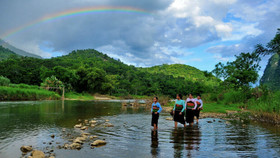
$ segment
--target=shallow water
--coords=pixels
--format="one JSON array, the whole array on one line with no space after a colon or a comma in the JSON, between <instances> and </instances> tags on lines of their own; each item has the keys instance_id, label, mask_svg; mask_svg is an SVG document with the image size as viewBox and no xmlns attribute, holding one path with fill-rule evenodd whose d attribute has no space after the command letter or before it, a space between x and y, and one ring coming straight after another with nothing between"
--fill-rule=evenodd
<instances>
[{"instance_id":1,"label":"shallow water","mask_svg":"<svg viewBox=\"0 0 280 158\"><path fill-rule=\"evenodd\" d=\"M177 129L174 129L173 121L168 121L164 119L170 115L162 113L159 120L159 130L156 132L151 131L152 127L150 126L151 116L149 110L142 108L135 109L131 108L122 108L121 103L84 101L41 101L35 102L0 102L0 158L7 158L22 157L20 147L23 145L31 145L36 149L45 151L53 148L56 158L95 157L280 157L280 140L279 129L275 127L270 129L258 124L243 124L239 122L230 122L218 119L211 123L206 123L213 118L201 119L199 124L185 129L181 126ZM90 142L86 142L81 150L68 150L55 148L59 145L64 145L68 140L64 133L70 133L73 135L81 133L79 129L74 129L73 126L78 123L78 119L96 119L100 124L85 131L107 141L107 145L92 149L90 147ZM103 127L104 120L110 120L109 122L115 125L114 127ZM57 137L53 139L49 136L53 134ZM66 132L62 132L62 128L66 128Z\"/></svg>"}]
</instances>

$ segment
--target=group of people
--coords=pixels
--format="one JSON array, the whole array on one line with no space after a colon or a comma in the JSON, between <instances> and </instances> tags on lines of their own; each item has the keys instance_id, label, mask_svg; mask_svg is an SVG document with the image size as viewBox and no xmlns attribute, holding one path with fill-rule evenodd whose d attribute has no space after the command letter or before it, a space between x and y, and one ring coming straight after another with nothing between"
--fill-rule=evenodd
<instances>
[{"instance_id":1,"label":"group of people","mask_svg":"<svg viewBox=\"0 0 280 158\"><path fill-rule=\"evenodd\" d=\"M190 95L189 93L185 102L183 99L183 98L182 94L177 94L176 99L176 101L173 109L171 112L172 117L173 115L173 119L175 124L175 128L177 127L178 123L178 122L184 125L185 128L186 126L186 122L190 124L188 125L193 125L194 121L194 116L196 116L197 122L198 124L200 112L202 110L203 106L203 102L200 95L197 95L197 98L193 98L193 96L190 92ZM153 99L153 103L151 109L152 116L152 120L151 124L154 128L154 130L157 130L158 126L159 113L163 110L162 109L160 104L158 101L158 97L154 97Z\"/></svg>"}]
</instances>

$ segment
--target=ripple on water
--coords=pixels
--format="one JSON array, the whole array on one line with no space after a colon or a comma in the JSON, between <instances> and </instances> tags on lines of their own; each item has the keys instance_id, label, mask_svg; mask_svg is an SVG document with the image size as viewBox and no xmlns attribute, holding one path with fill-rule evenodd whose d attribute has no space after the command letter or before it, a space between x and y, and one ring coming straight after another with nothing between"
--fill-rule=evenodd
<instances>
[{"instance_id":1,"label":"ripple on water","mask_svg":"<svg viewBox=\"0 0 280 158\"><path fill-rule=\"evenodd\" d=\"M218 119L214 122L212 118L201 119L199 124L192 127L183 128L181 124L176 130L173 121L168 121L164 119L170 115L162 113L159 120L159 131L151 131L152 127L150 126L151 116L148 112L140 108L137 110L129 108L121 110L121 105L113 103L66 101L61 107L58 102L34 102L0 103L0 107L6 107L0 110L0 157L20 157L21 153L19 149L21 145L33 145L37 149L44 150L48 147L57 146L55 145L49 145L48 142L59 142L62 144L66 142L68 138L61 138L62 128L66 128L72 135L80 135L80 129L73 130L73 126L77 123L80 118L90 119L95 118L99 122L97 126L86 131L93 135L97 135L99 139L104 139L108 142L106 146L98 148L91 149L89 144L90 142L85 143L80 151L73 150L55 149L56 157L83 157L88 158L93 156L96 157L191 157L280 157L280 140L279 136L262 127L255 125L243 125L239 123L222 121ZM103 123L108 119L115 127L104 127ZM49 138L51 134L56 134L54 139ZM211 120L213 123L206 122ZM105 108L98 108L101 106Z\"/></svg>"}]
</instances>

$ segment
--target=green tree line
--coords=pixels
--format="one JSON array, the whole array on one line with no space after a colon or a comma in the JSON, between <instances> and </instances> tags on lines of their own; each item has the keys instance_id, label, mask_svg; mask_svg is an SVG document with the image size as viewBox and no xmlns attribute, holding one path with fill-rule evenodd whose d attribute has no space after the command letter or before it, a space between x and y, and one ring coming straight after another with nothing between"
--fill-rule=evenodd
<instances>
[{"instance_id":1,"label":"green tree line","mask_svg":"<svg viewBox=\"0 0 280 158\"><path fill-rule=\"evenodd\" d=\"M210 92L219 85L220 81L209 72L204 72L189 66L179 64L158 66L154 68L138 68L134 66L124 64L119 60L114 59L93 49L87 49L85 50L76 50L67 55L48 59L40 59L29 57L22 57L13 55L4 60L0 61L0 75L8 78L12 82L10 83L18 84L22 83L30 85L41 85L42 83L46 84L46 79L48 78L55 77L64 84L67 91L95 93L107 94L119 96L124 96L129 94L134 95L167 95L172 97L178 93L186 94L186 93L190 92L198 94ZM160 68L161 70L157 72L154 70ZM181 74L188 74L188 76L180 75Z\"/></svg>"}]
</instances>

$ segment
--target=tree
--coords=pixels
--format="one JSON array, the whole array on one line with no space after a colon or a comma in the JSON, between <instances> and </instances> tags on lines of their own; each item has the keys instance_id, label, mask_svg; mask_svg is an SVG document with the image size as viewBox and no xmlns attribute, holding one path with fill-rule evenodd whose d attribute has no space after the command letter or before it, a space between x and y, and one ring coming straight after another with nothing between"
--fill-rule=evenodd
<instances>
[{"instance_id":1,"label":"tree","mask_svg":"<svg viewBox=\"0 0 280 158\"><path fill-rule=\"evenodd\" d=\"M257 81L258 77L258 71L260 70L260 66L259 65L260 59L259 55L255 52L251 53L242 53L236 57L235 61L229 62L225 64L219 63L215 65L215 69L212 71L216 76L217 77L224 79L224 83L228 86L232 86L235 88L239 88L250 87L250 83L254 83Z\"/></svg>"},{"instance_id":2,"label":"tree","mask_svg":"<svg viewBox=\"0 0 280 158\"><path fill-rule=\"evenodd\" d=\"M64 87L63 83L54 76L50 76L52 77L47 77L43 82L42 84L41 82L41 87L46 88L44 89L50 90L57 91L57 92L63 88Z\"/></svg>"},{"instance_id":3,"label":"tree","mask_svg":"<svg viewBox=\"0 0 280 158\"><path fill-rule=\"evenodd\" d=\"M279 29L278 27L277 32L274 38L268 43L267 44L265 48L262 44L260 44L256 45L255 48L255 52L260 55L272 55L276 53L280 55L280 27Z\"/></svg>"}]
</instances>

